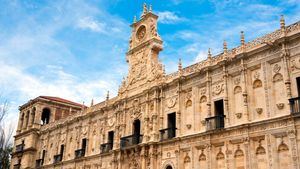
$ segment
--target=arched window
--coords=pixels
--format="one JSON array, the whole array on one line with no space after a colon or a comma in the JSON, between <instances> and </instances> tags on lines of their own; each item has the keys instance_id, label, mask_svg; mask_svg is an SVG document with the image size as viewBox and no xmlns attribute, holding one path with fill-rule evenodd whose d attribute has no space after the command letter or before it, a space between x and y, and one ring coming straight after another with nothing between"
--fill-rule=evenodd
<instances>
[{"instance_id":1,"label":"arched window","mask_svg":"<svg viewBox=\"0 0 300 169\"><path fill-rule=\"evenodd\" d=\"M27 128L29 123L29 121L30 111L28 110L25 117L26 121L25 124L25 128Z\"/></svg>"},{"instance_id":2,"label":"arched window","mask_svg":"<svg viewBox=\"0 0 300 169\"><path fill-rule=\"evenodd\" d=\"M51 112L49 108L44 108L42 112L41 121L42 119L42 125L47 124L49 123L50 119L50 114Z\"/></svg>"}]
</instances>

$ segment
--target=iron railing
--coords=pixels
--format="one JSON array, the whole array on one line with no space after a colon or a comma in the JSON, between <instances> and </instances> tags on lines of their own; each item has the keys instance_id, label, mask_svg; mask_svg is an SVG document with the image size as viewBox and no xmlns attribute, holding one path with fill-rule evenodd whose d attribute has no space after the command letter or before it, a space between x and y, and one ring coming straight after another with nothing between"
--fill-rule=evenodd
<instances>
[{"instance_id":1,"label":"iron railing","mask_svg":"<svg viewBox=\"0 0 300 169\"><path fill-rule=\"evenodd\" d=\"M209 130L221 129L225 127L224 121L225 115L216 115L218 116L209 117L205 119L206 123L206 128L209 132Z\"/></svg>"},{"instance_id":2,"label":"iron railing","mask_svg":"<svg viewBox=\"0 0 300 169\"><path fill-rule=\"evenodd\" d=\"M293 114L300 113L300 97L295 97L297 98L293 98L289 99L290 108L291 114Z\"/></svg>"},{"instance_id":3,"label":"iron railing","mask_svg":"<svg viewBox=\"0 0 300 169\"><path fill-rule=\"evenodd\" d=\"M85 155L85 149L77 149L79 150L75 150L75 158L78 158L86 156Z\"/></svg>"},{"instance_id":4,"label":"iron railing","mask_svg":"<svg viewBox=\"0 0 300 169\"><path fill-rule=\"evenodd\" d=\"M140 135L134 134L129 136L123 137L120 139L121 148L124 148L136 145L142 142L143 136L144 135Z\"/></svg>"},{"instance_id":5,"label":"iron railing","mask_svg":"<svg viewBox=\"0 0 300 169\"><path fill-rule=\"evenodd\" d=\"M62 156L63 155L59 154L54 156L54 160L53 163L57 163L62 161Z\"/></svg>"},{"instance_id":6,"label":"iron railing","mask_svg":"<svg viewBox=\"0 0 300 169\"><path fill-rule=\"evenodd\" d=\"M100 147L100 153L106 153L110 151L111 149L112 151L113 145L112 143L104 143L106 144L101 144Z\"/></svg>"},{"instance_id":7,"label":"iron railing","mask_svg":"<svg viewBox=\"0 0 300 169\"><path fill-rule=\"evenodd\" d=\"M160 132L161 137L161 141L172 139L172 138L176 137L176 129L175 127L172 127L168 128L159 130Z\"/></svg>"}]
</instances>

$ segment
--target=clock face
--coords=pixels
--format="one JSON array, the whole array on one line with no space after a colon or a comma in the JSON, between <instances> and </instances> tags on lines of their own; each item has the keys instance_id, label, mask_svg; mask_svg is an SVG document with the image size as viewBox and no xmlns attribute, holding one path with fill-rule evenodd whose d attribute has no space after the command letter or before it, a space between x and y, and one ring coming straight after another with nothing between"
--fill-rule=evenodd
<instances>
[{"instance_id":1,"label":"clock face","mask_svg":"<svg viewBox=\"0 0 300 169\"><path fill-rule=\"evenodd\" d=\"M146 27L143 25L139 27L136 34L137 39L140 41L145 37L146 31Z\"/></svg>"}]
</instances>

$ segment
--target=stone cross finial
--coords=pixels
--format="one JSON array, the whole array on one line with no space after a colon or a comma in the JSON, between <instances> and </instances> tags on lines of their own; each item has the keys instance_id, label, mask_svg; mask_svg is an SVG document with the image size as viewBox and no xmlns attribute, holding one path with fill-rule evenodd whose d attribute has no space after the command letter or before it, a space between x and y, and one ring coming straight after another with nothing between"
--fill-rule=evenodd
<instances>
[{"instance_id":1,"label":"stone cross finial","mask_svg":"<svg viewBox=\"0 0 300 169\"><path fill-rule=\"evenodd\" d=\"M178 67L178 71L180 71L181 73L182 69L182 63L181 58L179 58Z\"/></svg>"},{"instance_id":2,"label":"stone cross finial","mask_svg":"<svg viewBox=\"0 0 300 169\"><path fill-rule=\"evenodd\" d=\"M225 39L223 43L223 49L225 55L227 52L227 43Z\"/></svg>"},{"instance_id":3,"label":"stone cross finial","mask_svg":"<svg viewBox=\"0 0 300 169\"><path fill-rule=\"evenodd\" d=\"M241 37L240 42L241 40L241 45L244 46L245 44L245 40L244 31L241 31Z\"/></svg>"},{"instance_id":4,"label":"stone cross finial","mask_svg":"<svg viewBox=\"0 0 300 169\"><path fill-rule=\"evenodd\" d=\"M107 91L106 101L107 100L109 100L109 91Z\"/></svg>"},{"instance_id":5,"label":"stone cross finial","mask_svg":"<svg viewBox=\"0 0 300 169\"><path fill-rule=\"evenodd\" d=\"M136 23L137 21L136 15L135 17L134 15L133 23Z\"/></svg>"},{"instance_id":6,"label":"stone cross finial","mask_svg":"<svg viewBox=\"0 0 300 169\"><path fill-rule=\"evenodd\" d=\"M143 11L141 17L142 17L147 14L148 10L147 8L147 4L145 2L143 5Z\"/></svg>"},{"instance_id":7,"label":"stone cross finial","mask_svg":"<svg viewBox=\"0 0 300 169\"><path fill-rule=\"evenodd\" d=\"M150 3L149 8L149 12L152 12L152 5Z\"/></svg>"},{"instance_id":8,"label":"stone cross finial","mask_svg":"<svg viewBox=\"0 0 300 169\"><path fill-rule=\"evenodd\" d=\"M280 22L280 27L281 29L285 29L285 22L284 15L281 15Z\"/></svg>"}]
</instances>

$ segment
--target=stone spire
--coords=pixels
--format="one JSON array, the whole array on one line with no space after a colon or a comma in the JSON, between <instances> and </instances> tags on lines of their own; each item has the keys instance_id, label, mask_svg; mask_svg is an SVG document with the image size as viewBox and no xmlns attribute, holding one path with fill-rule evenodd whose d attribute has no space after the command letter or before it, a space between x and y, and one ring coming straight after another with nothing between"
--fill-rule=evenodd
<instances>
[{"instance_id":1,"label":"stone spire","mask_svg":"<svg viewBox=\"0 0 300 169\"><path fill-rule=\"evenodd\" d=\"M145 16L147 13L148 12L147 5L145 2L143 5L143 11L141 17L141 18Z\"/></svg>"},{"instance_id":2,"label":"stone spire","mask_svg":"<svg viewBox=\"0 0 300 169\"><path fill-rule=\"evenodd\" d=\"M280 22L280 27L281 29L285 29L285 22L284 15L281 15Z\"/></svg>"},{"instance_id":3,"label":"stone spire","mask_svg":"<svg viewBox=\"0 0 300 169\"><path fill-rule=\"evenodd\" d=\"M224 54L227 54L228 48L227 49L227 44L226 40L224 40L223 45L223 50Z\"/></svg>"},{"instance_id":4,"label":"stone spire","mask_svg":"<svg viewBox=\"0 0 300 169\"><path fill-rule=\"evenodd\" d=\"M241 31L240 39L242 47L243 46L245 45L245 40L244 31Z\"/></svg>"}]
</instances>

